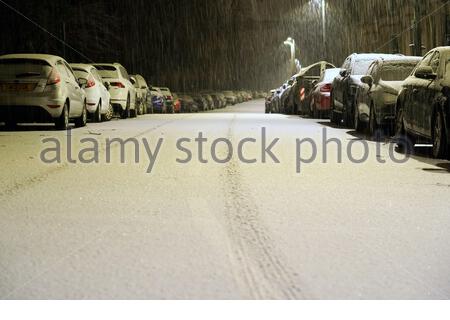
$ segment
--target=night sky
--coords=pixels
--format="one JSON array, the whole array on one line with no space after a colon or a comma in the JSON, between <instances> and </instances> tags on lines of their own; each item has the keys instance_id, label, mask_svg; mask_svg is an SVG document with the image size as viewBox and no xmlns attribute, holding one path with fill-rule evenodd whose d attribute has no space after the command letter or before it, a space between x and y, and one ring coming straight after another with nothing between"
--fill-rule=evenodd
<instances>
[{"instance_id":1,"label":"night sky","mask_svg":"<svg viewBox=\"0 0 450 320\"><path fill-rule=\"evenodd\" d=\"M340 65L345 57L355 49L366 49L360 44L354 44L355 35L351 27L365 17L373 17L374 10L370 7L381 0L356 1L352 0L328 0L327 33L328 43L325 50L322 39L320 0L290 0L164 0L104 1L98 0L64 1L46 0L18 1L6 0L6 2L45 29L47 33L0 2L1 26L0 53L25 52L51 53L63 56L70 62L120 62L132 73L140 73L155 85L166 85L178 90L211 89L269 89L280 83L288 77L290 53L282 43L289 36L294 37L298 43L297 56L305 66L323 58ZM66 42L66 47L55 37Z\"/></svg>"}]
</instances>

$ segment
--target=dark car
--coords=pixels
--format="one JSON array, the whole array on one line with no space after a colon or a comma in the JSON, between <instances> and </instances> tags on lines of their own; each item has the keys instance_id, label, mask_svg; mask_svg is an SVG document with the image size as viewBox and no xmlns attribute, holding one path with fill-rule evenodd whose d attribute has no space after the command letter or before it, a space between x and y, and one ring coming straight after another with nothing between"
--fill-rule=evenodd
<instances>
[{"instance_id":1,"label":"dark car","mask_svg":"<svg viewBox=\"0 0 450 320\"><path fill-rule=\"evenodd\" d=\"M190 95L197 105L199 109L199 111L208 111L209 109L209 105L207 100L201 94L197 93L191 93L188 95Z\"/></svg>"},{"instance_id":2,"label":"dark car","mask_svg":"<svg viewBox=\"0 0 450 320\"><path fill-rule=\"evenodd\" d=\"M167 108L165 98L163 94L159 88L153 87L152 87L150 92L151 94L152 104L152 108L151 113L167 113Z\"/></svg>"},{"instance_id":3,"label":"dark car","mask_svg":"<svg viewBox=\"0 0 450 320\"><path fill-rule=\"evenodd\" d=\"M396 116L396 128L398 137L407 137L410 141L410 146L417 142L431 142L433 145L433 156L436 158L448 158L449 154L450 142L450 47L440 47L433 50L426 54L414 70L410 77L405 80L403 87L398 97ZM401 148L406 146L399 143Z\"/></svg>"},{"instance_id":4,"label":"dark car","mask_svg":"<svg viewBox=\"0 0 450 320\"><path fill-rule=\"evenodd\" d=\"M211 110L215 109L214 101L212 97L208 94L202 93L203 98L205 98L208 104L208 109Z\"/></svg>"},{"instance_id":5,"label":"dark car","mask_svg":"<svg viewBox=\"0 0 450 320\"><path fill-rule=\"evenodd\" d=\"M421 59L421 57L403 57L400 56L387 59L381 58L372 63L366 75L361 78L361 85L358 87L356 97L356 109L354 125L356 131L360 131L367 128L371 137L374 137L378 133L388 132L392 133L395 117L395 112L398 94L402 87L403 82L411 73Z\"/></svg>"},{"instance_id":6,"label":"dark car","mask_svg":"<svg viewBox=\"0 0 450 320\"><path fill-rule=\"evenodd\" d=\"M160 89L165 98L166 108L168 113L173 113L175 112L173 95L168 87L161 87L158 89Z\"/></svg>"},{"instance_id":7,"label":"dark car","mask_svg":"<svg viewBox=\"0 0 450 320\"><path fill-rule=\"evenodd\" d=\"M298 74L294 76L294 82L287 98L285 102L284 109L287 114L310 114L311 95L314 84L324 76L325 70L336 67L332 64L325 61L321 61L302 69Z\"/></svg>"},{"instance_id":8,"label":"dark car","mask_svg":"<svg viewBox=\"0 0 450 320\"><path fill-rule=\"evenodd\" d=\"M356 53L349 56L343 63L340 74L335 78L331 95L332 97L332 109L330 113L330 118L333 123L338 124L342 122L344 126L350 127L354 127L354 118L356 106L355 103L355 96L362 77L367 74L367 72L371 64L376 60L380 58L387 58L398 57L398 55L380 54L356 54Z\"/></svg>"},{"instance_id":9,"label":"dark car","mask_svg":"<svg viewBox=\"0 0 450 320\"><path fill-rule=\"evenodd\" d=\"M265 112L266 114L273 113L275 109L274 110L273 99L276 93L276 90L271 90L269 94L267 96L265 100Z\"/></svg>"},{"instance_id":10,"label":"dark car","mask_svg":"<svg viewBox=\"0 0 450 320\"><path fill-rule=\"evenodd\" d=\"M198 106L190 95L182 93L178 93L177 95L181 105L181 112L185 113L198 112Z\"/></svg>"}]
</instances>

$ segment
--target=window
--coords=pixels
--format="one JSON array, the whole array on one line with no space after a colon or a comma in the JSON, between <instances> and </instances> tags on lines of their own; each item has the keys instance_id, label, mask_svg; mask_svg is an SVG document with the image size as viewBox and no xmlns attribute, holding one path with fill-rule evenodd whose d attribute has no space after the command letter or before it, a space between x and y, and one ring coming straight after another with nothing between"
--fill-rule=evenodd
<instances>
[{"instance_id":1,"label":"window","mask_svg":"<svg viewBox=\"0 0 450 320\"><path fill-rule=\"evenodd\" d=\"M130 78L125 68L123 67L119 67L120 72L124 78L128 79Z\"/></svg>"},{"instance_id":2,"label":"window","mask_svg":"<svg viewBox=\"0 0 450 320\"><path fill-rule=\"evenodd\" d=\"M438 73L439 69L440 59L440 53L438 52L436 52L435 56L434 54L431 60L430 65L433 70L434 73Z\"/></svg>"}]
</instances>

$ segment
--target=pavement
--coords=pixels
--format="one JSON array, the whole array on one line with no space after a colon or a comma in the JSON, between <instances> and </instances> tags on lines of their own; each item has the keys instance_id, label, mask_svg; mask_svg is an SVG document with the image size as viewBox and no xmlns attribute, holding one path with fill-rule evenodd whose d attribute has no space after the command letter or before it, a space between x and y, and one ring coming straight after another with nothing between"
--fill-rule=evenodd
<instances>
[{"instance_id":1,"label":"pavement","mask_svg":"<svg viewBox=\"0 0 450 320\"><path fill-rule=\"evenodd\" d=\"M450 299L450 162L429 159L426 148L417 149L418 155L401 164L402 155L394 152L389 140L377 143L349 130L332 127L328 121L281 115L264 115L264 101L257 100L212 112L193 114L148 115L133 119L94 124L70 131L71 157L67 156L67 132L58 132L47 126L24 126L13 132L0 130L0 299ZM139 151L139 161L135 162L134 144L124 148L124 163L120 163L121 148L117 145L111 149L109 162L106 157L108 138L134 138ZM41 160L42 152L56 145L55 137L61 146L60 163L47 164ZM82 159L90 158L86 147L95 145L92 139L98 142L98 163L85 164L80 162L79 152L83 150ZM201 131L204 140L201 150L195 140ZM265 151L275 139L279 139L269 151ZM46 159L52 158L52 153L47 150ZM368 159L358 162L366 153Z\"/></svg>"}]
</instances>

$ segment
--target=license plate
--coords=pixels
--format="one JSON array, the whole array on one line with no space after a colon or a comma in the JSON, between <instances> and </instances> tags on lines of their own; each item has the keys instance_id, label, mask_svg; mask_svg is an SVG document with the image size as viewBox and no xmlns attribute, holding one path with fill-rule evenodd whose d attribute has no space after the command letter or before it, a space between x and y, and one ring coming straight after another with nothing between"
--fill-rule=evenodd
<instances>
[{"instance_id":1,"label":"license plate","mask_svg":"<svg viewBox=\"0 0 450 320\"><path fill-rule=\"evenodd\" d=\"M1 83L0 86L0 91L5 92L29 92L34 90L37 84L33 83Z\"/></svg>"}]
</instances>

